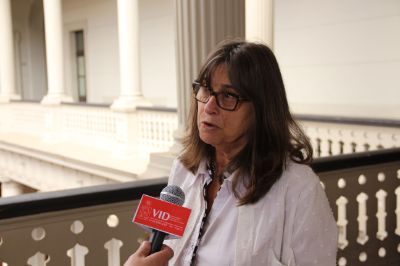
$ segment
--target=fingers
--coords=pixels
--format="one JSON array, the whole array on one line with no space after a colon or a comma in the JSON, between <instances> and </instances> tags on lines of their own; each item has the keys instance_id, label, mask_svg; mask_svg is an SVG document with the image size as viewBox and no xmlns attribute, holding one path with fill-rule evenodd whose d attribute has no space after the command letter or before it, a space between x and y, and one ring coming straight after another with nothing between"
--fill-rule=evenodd
<instances>
[{"instance_id":1,"label":"fingers","mask_svg":"<svg viewBox=\"0 0 400 266\"><path fill-rule=\"evenodd\" d=\"M151 265L167 265L169 260L173 257L174 253L172 249L169 247L165 245L163 245L162 249L158 252L152 254L147 257L149 263L150 261Z\"/></svg>"},{"instance_id":2,"label":"fingers","mask_svg":"<svg viewBox=\"0 0 400 266\"><path fill-rule=\"evenodd\" d=\"M151 250L151 245L149 241L143 241L138 249L138 250L134 253L141 257L145 257L149 255Z\"/></svg>"},{"instance_id":3,"label":"fingers","mask_svg":"<svg viewBox=\"0 0 400 266\"><path fill-rule=\"evenodd\" d=\"M160 251L152 254L150 254L151 250L151 243L148 241L143 241L142 243L135 253L131 255L125 263L124 266L156 266L167 265L169 260L173 257L174 253L172 249L164 244Z\"/></svg>"},{"instance_id":4,"label":"fingers","mask_svg":"<svg viewBox=\"0 0 400 266\"><path fill-rule=\"evenodd\" d=\"M168 260L172 258L174 254L173 250L168 246L167 245L163 245L163 246L161 250L162 253L166 255L165 256Z\"/></svg>"}]
</instances>

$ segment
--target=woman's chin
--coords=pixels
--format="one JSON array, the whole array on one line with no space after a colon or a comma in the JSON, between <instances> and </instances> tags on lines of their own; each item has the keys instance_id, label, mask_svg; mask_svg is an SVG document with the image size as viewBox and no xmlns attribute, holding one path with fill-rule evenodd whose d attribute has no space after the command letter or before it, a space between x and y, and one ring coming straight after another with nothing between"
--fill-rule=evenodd
<instances>
[{"instance_id":1,"label":"woman's chin","mask_svg":"<svg viewBox=\"0 0 400 266\"><path fill-rule=\"evenodd\" d=\"M200 134L200 139L205 143L212 146L214 146L219 142L214 138L216 137L208 136L201 136Z\"/></svg>"}]
</instances>

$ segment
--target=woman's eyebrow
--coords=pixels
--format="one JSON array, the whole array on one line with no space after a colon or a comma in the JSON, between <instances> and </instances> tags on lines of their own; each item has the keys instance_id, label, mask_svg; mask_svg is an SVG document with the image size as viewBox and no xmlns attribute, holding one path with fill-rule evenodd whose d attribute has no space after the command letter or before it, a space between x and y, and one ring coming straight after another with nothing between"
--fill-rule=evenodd
<instances>
[{"instance_id":1,"label":"woman's eyebrow","mask_svg":"<svg viewBox=\"0 0 400 266\"><path fill-rule=\"evenodd\" d=\"M221 87L228 88L234 88L232 84L227 84L223 83L222 82Z\"/></svg>"},{"instance_id":2,"label":"woman's eyebrow","mask_svg":"<svg viewBox=\"0 0 400 266\"><path fill-rule=\"evenodd\" d=\"M218 88L216 88L212 87L213 91L218 92L216 93L220 92L225 93L238 94L236 90L232 85L223 84Z\"/></svg>"},{"instance_id":3,"label":"woman's eyebrow","mask_svg":"<svg viewBox=\"0 0 400 266\"><path fill-rule=\"evenodd\" d=\"M216 88L213 87L213 89L218 89L219 91L223 91L232 90L235 92L236 92L236 89L232 86L234 85L228 84L221 84L219 87L219 89L218 87Z\"/></svg>"}]
</instances>

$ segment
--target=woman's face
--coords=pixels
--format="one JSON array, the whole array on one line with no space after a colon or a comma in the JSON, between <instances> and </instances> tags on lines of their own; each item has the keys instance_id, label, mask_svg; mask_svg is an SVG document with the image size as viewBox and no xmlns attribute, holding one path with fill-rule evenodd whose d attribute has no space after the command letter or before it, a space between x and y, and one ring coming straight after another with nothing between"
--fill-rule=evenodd
<instances>
[{"instance_id":1,"label":"woman's face","mask_svg":"<svg viewBox=\"0 0 400 266\"><path fill-rule=\"evenodd\" d=\"M207 103L198 102L197 122L199 131L199 135L202 141L215 147L217 151L220 150L225 152L241 150L248 141L247 132L253 119L252 103L240 101L235 111L228 111L220 108L217 104L215 96L211 96ZM233 88L229 88L231 85L225 65L223 64L215 69L211 76L211 86L215 93L219 93L223 87L228 92L238 94Z\"/></svg>"}]
</instances>

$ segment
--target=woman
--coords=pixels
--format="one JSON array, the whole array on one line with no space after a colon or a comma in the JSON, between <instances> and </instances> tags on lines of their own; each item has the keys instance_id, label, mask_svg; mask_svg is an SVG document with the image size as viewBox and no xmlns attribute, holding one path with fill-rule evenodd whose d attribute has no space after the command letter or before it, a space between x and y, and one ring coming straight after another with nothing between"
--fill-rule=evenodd
<instances>
[{"instance_id":1,"label":"woman","mask_svg":"<svg viewBox=\"0 0 400 266\"><path fill-rule=\"evenodd\" d=\"M188 134L183 143L183 152L173 165L169 183L180 186L185 192L186 197L185 206L191 208L192 212L184 235L181 239L165 241L174 251L174 256L170 261L170 265L332 265L336 265L337 229L328 201L317 177L307 164L312 160L312 151L309 141L290 114L284 86L278 64L271 50L265 45L240 41L232 41L222 45L209 56L193 84L193 97Z\"/></svg>"}]
</instances>

